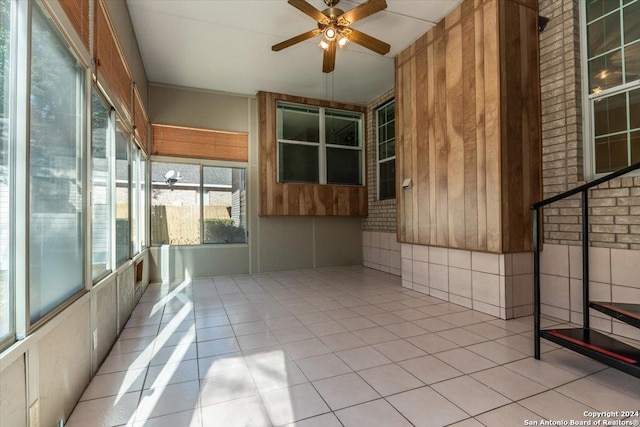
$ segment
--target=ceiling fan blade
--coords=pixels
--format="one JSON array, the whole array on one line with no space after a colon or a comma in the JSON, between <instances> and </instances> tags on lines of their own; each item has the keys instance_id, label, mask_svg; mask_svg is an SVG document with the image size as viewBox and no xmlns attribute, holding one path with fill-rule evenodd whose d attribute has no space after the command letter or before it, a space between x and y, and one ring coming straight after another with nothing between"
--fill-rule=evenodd
<instances>
[{"instance_id":1,"label":"ceiling fan blade","mask_svg":"<svg viewBox=\"0 0 640 427\"><path fill-rule=\"evenodd\" d=\"M294 37L272 46L272 51L279 51L296 44L314 37L321 33L320 29L315 29L308 32L299 35Z\"/></svg>"},{"instance_id":2,"label":"ceiling fan blade","mask_svg":"<svg viewBox=\"0 0 640 427\"><path fill-rule=\"evenodd\" d=\"M288 3L302 12L306 14L320 23L324 24L328 24L330 21L330 19L320 11L310 4L304 0L288 0Z\"/></svg>"},{"instance_id":3,"label":"ceiling fan blade","mask_svg":"<svg viewBox=\"0 0 640 427\"><path fill-rule=\"evenodd\" d=\"M336 43L337 42L333 41L329 43L329 47L324 50L323 65L323 73L329 73L333 72L335 67L336 49Z\"/></svg>"},{"instance_id":4,"label":"ceiling fan blade","mask_svg":"<svg viewBox=\"0 0 640 427\"><path fill-rule=\"evenodd\" d=\"M348 37L350 41L356 43L381 55L389 53L391 46L388 44L382 41L357 30L352 28L348 28L351 32Z\"/></svg>"},{"instance_id":5,"label":"ceiling fan blade","mask_svg":"<svg viewBox=\"0 0 640 427\"><path fill-rule=\"evenodd\" d=\"M353 24L355 22L387 8L387 4L385 0L368 0L367 2L363 3L348 11L338 17L338 22L341 22L343 20L349 23L345 25Z\"/></svg>"}]
</instances>

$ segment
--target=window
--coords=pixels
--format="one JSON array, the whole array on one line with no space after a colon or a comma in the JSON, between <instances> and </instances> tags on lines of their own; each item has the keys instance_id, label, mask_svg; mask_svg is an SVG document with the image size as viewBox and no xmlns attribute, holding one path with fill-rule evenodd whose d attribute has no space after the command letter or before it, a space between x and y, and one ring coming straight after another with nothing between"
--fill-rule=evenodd
<instances>
[{"instance_id":1,"label":"window","mask_svg":"<svg viewBox=\"0 0 640 427\"><path fill-rule=\"evenodd\" d=\"M190 164L153 162L152 167L151 208L151 245L171 244L176 245L192 245L220 243L246 243L247 216L246 209L247 196L246 192L245 169L239 168L205 166Z\"/></svg>"},{"instance_id":2,"label":"window","mask_svg":"<svg viewBox=\"0 0 640 427\"><path fill-rule=\"evenodd\" d=\"M116 134L115 138L116 148L116 239L116 260L118 264L123 262L130 258L131 242L130 214L129 210L130 184L129 155L129 145L130 135L119 121L116 124Z\"/></svg>"},{"instance_id":3,"label":"window","mask_svg":"<svg viewBox=\"0 0 640 427\"><path fill-rule=\"evenodd\" d=\"M147 193L147 160L143 153L141 156L139 172L140 173L139 184L139 242L140 248L143 249L147 246L147 201L146 197Z\"/></svg>"},{"instance_id":4,"label":"window","mask_svg":"<svg viewBox=\"0 0 640 427\"><path fill-rule=\"evenodd\" d=\"M377 154L378 176L378 188L379 200L390 199L394 199L396 195L395 176L395 101L392 100L384 105L377 109L376 118L377 116Z\"/></svg>"},{"instance_id":5,"label":"window","mask_svg":"<svg viewBox=\"0 0 640 427\"><path fill-rule=\"evenodd\" d=\"M201 243L200 224L200 166L191 164L162 163L154 162L152 166L151 208L152 245L168 244L175 245L197 245Z\"/></svg>"},{"instance_id":6,"label":"window","mask_svg":"<svg viewBox=\"0 0 640 427\"><path fill-rule=\"evenodd\" d=\"M277 106L278 178L280 182L290 182L343 185L362 185L363 179L362 148L362 114L353 112L279 102Z\"/></svg>"},{"instance_id":7,"label":"window","mask_svg":"<svg viewBox=\"0 0 640 427\"><path fill-rule=\"evenodd\" d=\"M83 97L83 69L60 36L54 25L38 4L34 2L32 20L30 98L30 163L29 270L29 303L31 324L36 322L67 299L83 289L83 216L82 195Z\"/></svg>"},{"instance_id":8,"label":"window","mask_svg":"<svg viewBox=\"0 0 640 427\"><path fill-rule=\"evenodd\" d=\"M203 212L204 224L203 243L246 243L246 201L245 170L237 168L203 166Z\"/></svg>"},{"instance_id":9,"label":"window","mask_svg":"<svg viewBox=\"0 0 640 427\"><path fill-rule=\"evenodd\" d=\"M640 90L637 86L640 82L640 0L596 0L586 2L586 13L588 96L592 122L593 142L593 166L596 174L611 172L640 161Z\"/></svg>"},{"instance_id":10,"label":"window","mask_svg":"<svg viewBox=\"0 0 640 427\"><path fill-rule=\"evenodd\" d=\"M111 246L112 242L111 235L111 218L112 194L111 161L113 145L113 139L111 123L111 112L98 95L94 93L92 99L92 234L92 277L95 281L111 271Z\"/></svg>"},{"instance_id":11,"label":"window","mask_svg":"<svg viewBox=\"0 0 640 427\"><path fill-rule=\"evenodd\" d=\"M13 316L14 298L10 275L11 256L10 243L11 218L10 193L10 150L11 96L11 88L12 74L10 57L12 50L11 35L13 26L12 15L12 2L8 0L0 0L0 148L0 342L12 337L14 331Z\"/></svg>"}]
</instances>

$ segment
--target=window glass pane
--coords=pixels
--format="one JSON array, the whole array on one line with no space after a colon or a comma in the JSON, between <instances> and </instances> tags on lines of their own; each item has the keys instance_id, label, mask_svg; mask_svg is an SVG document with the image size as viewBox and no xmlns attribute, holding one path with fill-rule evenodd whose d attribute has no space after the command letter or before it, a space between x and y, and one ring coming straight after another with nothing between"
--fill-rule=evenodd
<instances>
[{"instance_id":1,"label":"window glass pane","mask_svg":"<svg viewBox=\"0 0 640 427\"><path fill-rule=\"evenodd\" d=\"M611 87L622 84L622 52L620 48L618 50L589 61L589 77L590 91L595 93L608 88Z\"/></svg>"},{"instance_id":2,"label":"window glass pane","mask_svg":"<svg viewBox=\"0 0 640 427\"><path fill-rule=\"evenodd\" d=\"M325 122L326 144L332 144L359 147L361 142L360 133L360 127L361 115L353 113L331 110L325 110Z\"/></svg>"},{"instance_id":3,"label":"window glass pane","mask_svg":"<svg viewBox=\"0 0 640 427\"><path fill-rule=\"evenodd\" d=\"M630 129L640 129L640 88L629 92L629 99L630 121Z\"/></svg>"},{"instance_id":4,"label":"window glass pane","mask_svg":"<svg viewBox=\"0 0 640 427\"><path fill-rule=\"evenodd\" d=\"M631 164L635 164L640 162L640 131L630 133L631 155Z\"/></svg>"},{"instance_id":5,"label":"window glass pane","mask_svg":"<svg viewBox=\"0 0 640 427\"><path fill-rule=\"evenodd\" d=\"M9 145L10 101L11 78L10 73L10 58L11 46L10 42L11 18L11 2L7 0L0 0L0 80L1 84L0 91L0 341L13 332L12 317L13 295L9 276L10 254L10 218L11 214L9 190L10 186L9 177Z\"/></svg>"},{"instance_id":6,"label":"window glass pane","mask_svg":"<svg viewBox=\"0 0 640 427\"><path fill-rule=\"evenodd\" d=\"M309 142L319 142L319 109L302 106L278 105L278 139Z\"/></svg>"},{"instance_id":7,"label":"window glass pane","mask_svg":"<svg viewBox=\"0 0 640 427\"><path fill-rule=\"evenodd\" d=\"M319 178L318 147L314 146L293 144L279 143L279 180L282 182L296 182L319 183Z\"/></svg>"},{"instance_id":8,"label":"window glass pane","mask_svg":"<svg viewBox=\"0 0 640 427\"><path fill-rule=\"evenodd\" d=\"M204 166L203 171L204 237L203 243L246 243L246 199L245 170L237 168L213 167Z\"/></svg>"},{"instance_id":9,"label":"window glass pane","mask_svg":"<svg viewBox=\"0 0 640 427\"><path fill-rule=\"evenodd\" d=\"M327 184L333 184L356 185L361 185L361 166L360 162L361 154L360 150L333 148L327 148Z\"/></svg>"},{"instance_id":10,"label":"window glass pane","mask_svg":"<svg viewBox=\"0 0 640 427\"><path fill-rule=\"evenodd\" d=\"M624 40L625 44L633 42L640 39L640 2L636 2L628 6L623 9Z\"/></svg>"},{"instance_id":11,"label":"window glass pane","mask_svg":"<svg viewBox=\"0 0 640 427\"><path fill-rule=\"evenodd\" d=\"M92 277L96 279L106 272L111 270L111 259L110 255L111 239L111 209L110 158L111 148L110 139L110 111L94 93L92 100Z\"/></svg>"},{"instance_id":12,"label":"window glass pane","mask_svg":"<svg viewBox=\"0 0 640 427\"><path fill-rule=\"evenodd\" d=\"M594 102L595 134L597 136L605 135L626 130L627 128L627 121L626 92L606 98L598 100Z\"/></svg>"},{"instance_id":13,"label":"window glass pane","mask_svg":"<svg viewBox=\"0 0 640 427\"><path fill-rule=\"evenodd\" d=\"M146 223L147 207L146 189L147 169L147 162L146 157L142 156L140 164L140 192L139 203L140 209L139 220L140 242L141 249L147 247L147 227Z\"/></svg>"},{"instance_id":14,"label":"window glass pane","mask_svg":"<svg viewBox=\"0 0 640 427\"><path fill-rule=\"evenodd\" d=\"M139 200L140 184L139 180L140 168L140 149L132 142L132 151L133 155L132 162L132 186L131 209L131 229L132 231L131 242L133 250L133 256L140 252L139 241L138 217L139 215Z\"/></svg>"},{"instance_id":15,"label":"window glass pane","mask_svg":"<svg viewBox=\"0 0 640 427\"><path fill-rule=\"evenodd\" d=\"M200 165L194 165L153 162L152 167L151 213L151 239L152 245L170 244L175 245L197 245L201 244L200 231Z\"/></svg>"},{"instance_id":16,"label":"window glass pane","mask_svg":"<svg viewBox=\"0 0 640 427\"><path fill-rule=\"evenodd\" d=\"M120 263L130 258L131 234L129 211L130 177L129 164L129 135L121 125L117 124L116 129L116 261Z\"/></svg>"},{"instance_id":17,"label":"window glass pane","mask_svg":"<svg viewBox=\"0 0 640 427\"><path fill-rule=\"evenodd\" d=\"M60 37L54 26L38 5L34 2L32 21L30 107L30 180L29 303L31 322L35 322L74 294L83 289L82 178L82 114L82 70L66 44Z\"/></svg>"},{"instance_id":18,"label":"window glass pane","mask_svg":"<svg viewBox=\"0 0 640 427\"><path fill-rule=\"evenodd\" d=\"M588 0L587 3L587 20L588 22L598 18L614 10L620 6L618 0Z\"/></svg>"},{"instance_id":19,"label":"window glass pane","mask_svg":"<svg viewBox=\"0 0 640 427\"><path fill-rule=\"evenodd\" d=\"M620 15L618 11L588 25L588 54L590 58L601 54L621 46L620 37Z\"/></svg>"},{"instance_id":20,"label":"window glass pane","mask_svg":"<svg viewBox=\"0 0 640 427\"><path fill-rule=\"evenodd\" d=\"M395 160L389 160L380 163L379 190L379 196L380 200L386 199L395 198Z\"/></svg>"},{"instance_id":21,"label":"window glass pane","mask_svg":"<svg viewBox=\"0 0 640 427\"><path fill-rule=\"evenodd\" d=\"M600 138L596 138L595 144L596 152L596 173L601 173L612 172L628 165L627 152L627 133L624 134Z\"/></svg>"},{"instance_id":22,"label":"window glass pane","mask_svg":"<svg viewBox=\"0 0 640 427\"><path fill-rule=\"evenodd\" d=\"M631 82L640 79L640 41L633 44L625 47L625 76L626 82Z\"/></svg>"}]
</instances>

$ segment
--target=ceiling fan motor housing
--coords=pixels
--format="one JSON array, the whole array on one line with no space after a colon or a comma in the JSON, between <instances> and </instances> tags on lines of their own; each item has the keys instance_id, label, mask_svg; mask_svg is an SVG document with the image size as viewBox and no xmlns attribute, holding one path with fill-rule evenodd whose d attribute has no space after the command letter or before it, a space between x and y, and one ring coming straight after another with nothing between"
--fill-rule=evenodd
<instances>
[{"instance_id":1,"label":"ceiling fan motor housing","mask_svg":"<svg viewBox=\"0 0 640 427\"><path fill-rule=\"evenodd\" d=\"M340 0L324 0L324 3L330 8L332 8L338 4Z\"/></svg>"}]
</instances>

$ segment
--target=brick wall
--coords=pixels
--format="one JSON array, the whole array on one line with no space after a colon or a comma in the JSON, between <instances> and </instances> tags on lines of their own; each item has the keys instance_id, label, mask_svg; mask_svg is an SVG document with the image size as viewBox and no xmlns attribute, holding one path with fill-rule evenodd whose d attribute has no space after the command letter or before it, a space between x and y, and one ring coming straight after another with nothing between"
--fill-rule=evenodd
<instances>
[{"instance_id":1,"label":"brick wall","mask_svg":"<svg viewBox=\"0 0 640 427\"><path fill-rule=\"evenodd\" d=\"M550 19L545 31L540 34L540 54L543 162L543 198L555 195L584 183L583 168L583 122L581 77L579 0L539 0L540 15ZM592 246L626 249L640 249L640 177L616 179L592 191L590 201L590 218L591 228L590 239ZM581 242L581 202L579 196L552 205L544 210L544 239L546 243L576 245Z\"/></svg>"},{"instance_id":2,"label":"brick wall","mask_svg":"<svg viewBox=\"0 0 640 427\"><path fill-rule=\"evenodd\" d=\"M366 141L367 188L368 192L368 217L363 220L363 231L396 233L396 199L384 200L378 200L377 182L377 170L376 147L377 143L376 128L376 108L383 104L394 97L394 88L380 95L367 105L367 127L368 131Z\"/></svg>"}]
</instances>

